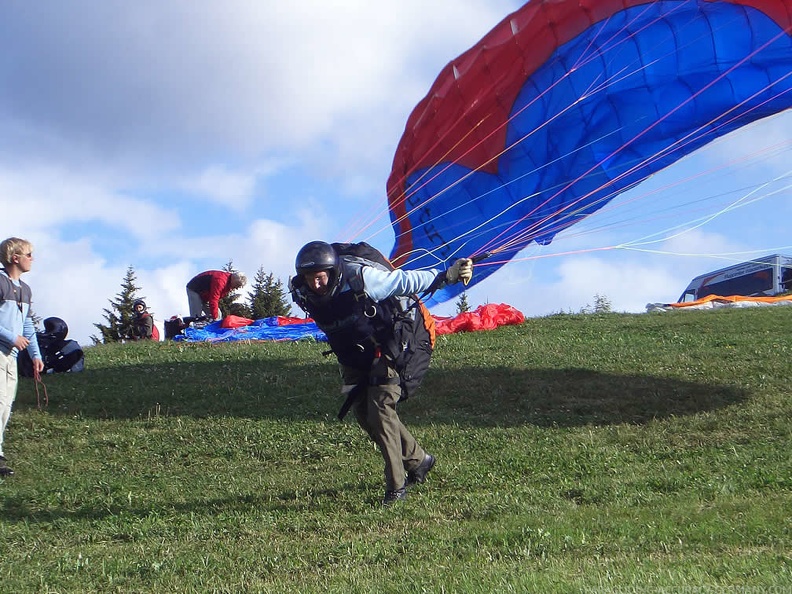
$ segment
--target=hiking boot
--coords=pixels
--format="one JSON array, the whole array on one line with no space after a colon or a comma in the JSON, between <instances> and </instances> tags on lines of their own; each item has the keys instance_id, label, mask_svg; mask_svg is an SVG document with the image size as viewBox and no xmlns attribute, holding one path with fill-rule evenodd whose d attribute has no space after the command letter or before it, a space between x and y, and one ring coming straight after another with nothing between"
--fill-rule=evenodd
<instances>
[{"instance_id":1,"label":"hiking boot","mask_svg":"<svg viewBox=\"0 0 792 594\"><path fill-rule=\"evenodd\" d=\"M435 457L427 453L424 459L418 467L412 471L408 471L407 476L406 486L411 486L417 484L421 484L425 482L427 474L433 467L436 461Z\"/></svg>"},{"instance_id":2,"label":"hiking boot","mask_svg":"<svg viewBox=\"0 0 792 594\"><path fill-rule=\"evenodd\" d=\"M12 476L14 473L13 469L7 466L7 461L5 457L0 455L0 477Z\"/></svg>"},{"instance_id":3,"label":"hiking boot","mask_svg":"<svg viewBox=\"0 0 792 594\"><path fill-rule=\"evenodd\" d=\"M394 490L386 490L382 503L383 506L388 506L400 501L406 500L407 496L407 492L406 487L402 487L402 488Z\"/></svg>"}]
</instances>

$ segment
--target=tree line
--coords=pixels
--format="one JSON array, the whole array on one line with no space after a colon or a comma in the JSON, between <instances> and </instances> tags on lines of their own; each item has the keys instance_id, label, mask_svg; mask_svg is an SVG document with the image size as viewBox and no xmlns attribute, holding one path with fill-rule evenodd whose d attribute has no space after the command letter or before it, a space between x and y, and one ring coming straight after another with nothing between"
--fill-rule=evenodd
<instances>
[{"instance_id":1,"label":"tree line","mask_svg":"<svg viewBox=\"0 0 792 594\"><path fill-rule=\"evenodd\" d=\"M265 272L261 266L255 275L246 300L238 301L241 295L238 291L233 291L219 301L220 310L223 316L233 315L253 319L259 319L276 316L288 316L291 311L291 305L282 282L271 272ZM137 278L134 267L130 265L122 281L120 290L113 299L109 300L109 307L103 309L105 323L94 323L95 328L99 331L99 335L90 336L94 344L119 342L130 338L134 313L133 304L136 299L143 299L149 305L146 297L141 295L142 287L137 285ZM221 270L228 272L237 272L231 260ZM149 313L156 315L149 307Z\"/></svg>"}]
</instances>

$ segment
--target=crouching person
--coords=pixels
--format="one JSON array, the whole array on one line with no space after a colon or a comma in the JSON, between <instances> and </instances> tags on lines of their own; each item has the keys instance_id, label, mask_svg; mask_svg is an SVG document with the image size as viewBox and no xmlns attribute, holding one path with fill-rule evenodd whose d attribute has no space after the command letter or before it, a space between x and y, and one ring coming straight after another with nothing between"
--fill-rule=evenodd
<instances>
[{"instance_id":1,"label":"crouching person","mask_svg":"<svg viewBox=\"0 0 792 594\"><path fill-rule=\"evenodd\" d=\"M289 282L293 300L310 315L327 336L331 347L339 362L347 398L339 418L351 407L360 426L378 447L384 459L385 492L382 504L388 505L406 498L408 487L423 482L435 463L435 458L424 450L400 420L396 410L397 403L417 388L416 377L419 382L431 357L432 347L427 338L415 337L424 316L431 318L416 296L422 292L435 290L448 283L467 281L472 277L473 263L468 259L460 259L448 270L411 271L392 269L378 252L365 244L331 244L316 240L305 245L295 259L296 276ZM363 245L363 251L352 249Z\"/></svg>"}]
</instances>

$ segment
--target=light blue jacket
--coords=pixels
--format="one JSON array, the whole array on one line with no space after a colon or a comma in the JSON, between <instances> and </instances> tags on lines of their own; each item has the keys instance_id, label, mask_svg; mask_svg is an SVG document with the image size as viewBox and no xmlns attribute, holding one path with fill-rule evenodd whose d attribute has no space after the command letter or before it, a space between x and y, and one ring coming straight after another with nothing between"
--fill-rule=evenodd
<instances>
[{"instance_id":1,"label":"light blue jacket","mask_svg":"<svg viewBox=\"0 0 792 594\"><path fill-rule=\"evenodd\" d=\"M22 281L11 279L4 270L0 270L0 351L7 356L17 357L18 350L12 345L19 334L31 341L27 349L32 359L42 359L38 344L31 306L32 294L28 285Z\"/></svg>"},{"instance_id":2,"label":"light blue jacket","mask_svg":"<svg viewBox=\"0 0 792 594\"><path fill-rule=\"evenodd\" d=\"M375 301L380 301L395 296L404 296L414 294L419 294L429 288L439 273L439 270L405 270L397 269L393 271L380 270L372 266L363 266L362 275L364 286L364 290L369 297Z\"/></svg>"}]
</instances>

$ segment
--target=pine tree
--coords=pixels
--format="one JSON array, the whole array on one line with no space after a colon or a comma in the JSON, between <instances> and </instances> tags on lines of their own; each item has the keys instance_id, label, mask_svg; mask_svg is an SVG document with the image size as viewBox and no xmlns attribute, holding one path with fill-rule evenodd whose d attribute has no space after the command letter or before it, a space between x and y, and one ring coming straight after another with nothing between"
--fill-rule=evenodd
<instances>
[{"instance_id":1,"label":"pine tree","mask_svg":"<svg viewBox=\"0 0 792 594\"><path fill-rule=\"evenodd\" d=\"M583 308L581 308L580 313L587 314L595 314L612 313L613 309L610 299L606 296L595 294L594 299L594 305L592 306L588 304Z\"/></svg>"},{"instance_id":2,"label":"pine tree","mask_svg":"<svg viewBox=\"0 0 792 594\"><path fill-rule=\"evenodd\" d=\"M273 273L265 273L261 266L256 273L249 297L249 306L253 319L259 319L276 316L285 316L289 315L291 308L281 281L275 278Z\"/></svg>"},{"instance_id":3,"label":"pine tree","mask_svg":"<svg viewBox=\"0 0 792 594\"><path fill-rule=\"evenodd\" d=\"M121 286L121 290L116 296L115 301L109 300L110 308L103 309L107 325L95 323L94 325L101 333L101 337L91 336L91 340L96 344L122 341L127 338L134 315L133 302L139 298L136 294L140 288L135 284L136 278L134 268L130 265L127 270Z\"/></svg>"},{"instance_id":4,"label":"pine tree","mask_svg":"<svg viewBox=\"0 0 792 594\"><path fill-rule=\"evenodd\" d=\"M252 313L249 307L244 302L240 303L235 302L241 295L235 290L219 300L219 308L222 316L225 317L229 315L233 315L248 318L252 318ZM232 259L222 267L222 271L233 273L239 271L234 268Z\"/></svg>"},{"instance_id":5,"label":"pine tree","mask_svg":"<svg viewBox=\"0 0 792 594\"><path fill-rule=\"evenodd\" d=\"M467 300L467 296L466 291L460 294L459 298L456 303L457 311L458 314L463 313L470 311L470 307Z\"/></svg>"}]
</instances>

